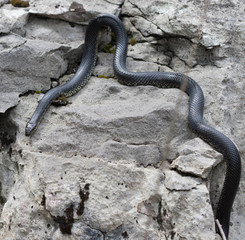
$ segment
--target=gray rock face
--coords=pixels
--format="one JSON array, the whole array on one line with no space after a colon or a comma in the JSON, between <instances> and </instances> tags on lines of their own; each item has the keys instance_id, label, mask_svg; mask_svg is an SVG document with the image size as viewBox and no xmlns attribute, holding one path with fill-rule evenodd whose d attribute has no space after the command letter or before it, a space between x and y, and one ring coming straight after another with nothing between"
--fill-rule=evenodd
<instances>
[{"instance_id":1,"label":"gray rock face","mask_svg":"<svg viewBox=\"0 0 245 240\"><path fill-rule=\"evenodd\" d=\"M180 155L172 162L171 166L172 168L176 168L177 170L187 174L196 175L197 177L206 178L210 175L210 171L213 170L211 169L221 162L222 158L222 154L212 151L210 151L210 147L200 139L192 139L194 140L187 141L184 146L181 146L176 152ZM200 154L198 154L198 151L200 151ZM210 159L207 161L208 157Z\"/></svg>"},{"instance_id":2,"label":"gray rock face","mask_svg":"<svg viewBox=\"0 0 245 240\"><path fill-rule=\"evenodd\" d=\"M30 0L28 8L13 7L5 1L0 1L0 155L0 238L12 240L25 239L86 239L90 240L139 239L167 240L174 239L221 239L215 231L213 207L215 208L223 182L225 166L222 156L190 131L187 124L188 106L188 96L177 89L161 89L150 86L127 87L118 83L113 72L113 49L110 30L104 29L100 36L97 66L88 84L77 94L69 99L70 104L60 107L51 106L32 138L24 135L25 124L31 116L44 92L54 86L68 81L76 70L82 56L86 25L92 17L104 12L120 15L128 33L129 41L127 65L130 71L172 71L184 73L196 80L203 89L205 97L205 121L225 134L237 144L243 160L245 156L244 146L245 86L245 70L244 43L245 39L244 4L239 1L143 1L137 0L83 1L62 1ZM245 220L244 207L244 169L240 187L233 207L231 219L230 238L234 240L242 239Z\"/></svg>"},{"instance_id":3,"label":"gray rock face","mask_svg":"<svg viewBox=\"0 0 245 240\"><path fill-rule=\"evenodd\" d=\"M54 18L63 20L74 23L83 23L89 21L93 17L102 12L107 12L115 14L119 13L119 7L123 2L123 0L113 0L109 1L105 0L96 0L92 3L88 1L84 0L70 1L72 0L55 0L50 2L49 0L42 0L38 1L34 0L30 0L30 13L48 17L50 18Z\"/></svg>"}]
</instances>

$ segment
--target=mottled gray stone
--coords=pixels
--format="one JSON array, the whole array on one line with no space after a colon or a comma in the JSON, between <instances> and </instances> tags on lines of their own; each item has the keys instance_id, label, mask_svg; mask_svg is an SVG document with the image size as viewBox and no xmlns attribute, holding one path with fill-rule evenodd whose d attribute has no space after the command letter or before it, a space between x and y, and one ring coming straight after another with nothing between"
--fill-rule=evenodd
<instances>
[{"instance_id":1,"label":"mottled gray stone","mask_svg":"<svg viewBox=\"0 0 245 240\"><path fill-rule=\"evenodd\" d=\"M174 95L178 96L179 90L175 89L168 89L164 90L149 86L145 87L130 88L119 84L116 80L103 78L91 78L86 87L78 94L71 98L72 104L59 108L51 106L42 123L37 130L36 134L30 139L32 143L31 147L36 147L42 152L58 150L61 155L80 151L84 154L91 153L92 149L97 148L110 139L124 143L139 145L147 143L154 143L156 138L161 139L164 147L164 142L168 142L168 130L169 122L176 114L175 110ZM23 132L26 121L31 115L37 104L37 97L33 96L31 106L27 104L29 98L23 98L20 111L15 117L20 118L20 131ZM188 139L188 132L186 119L187 105L187 96L181 105L182 106L179 113L180 121L176 123L176 132L175 137L179 138L178 134L184 134L180 137ZM76 126L85 133L81 134L75 130ZM65 127L67 129L66 136L62 135ZM20 134L20 141L26 141L28 138L23 139ZM47 139L44 143L39 142L42 138ZM24 119L22 110L27 113ZM64 137L69 143L63 143ZM181 130L180 126L187 126ZM145 108L141 108L143 102ZM66 120L67 126L63 125ZM72 140L77 138L77 142ZM139 95L140 99L135 98ZM58 110L59 115L55 114ZM87 129L91 129L88 133ZM159 126L160 131L156 126Z\"/></svg>"},{"instance_id":2,"label":"mottled gray stone","mask_svg":"<svg viewBox=\"0 0 245 240\"><path fill-rule=\"evenodd\" d=\"M121 16L129 37L129 49L127 65L130 71L172 71L184 73L198 82L203 90L205 97L204 121L225 134L236 143L244 160L244 123L245 107L244 56L245 44L244 4L240 1L157 1L125 0L88 1L30 0L30 7L24 9L5 4L0 9L0 86L0 137L1 141L0 166L1 193L0 200L1 217L0 222L0 239L24 239L139 239L221 239L215 232L213 211L211 205L215 206L224 179L225 163L219 164L221 156L191 133L187 126L188 96L175 89L159 89L149 86L129 87L119 84L115 78L112 67L113 55L100 52L113 39L109 30L105 29L100 36L98 65L92 78L81 92L68 100L72 103L60 108L51 106L32 138L24 137L25 124L32 114L43 94L18 96L29 90L47 90L55 83L62 83L71 78L73 71L81 59L86 25L91 18L101 12L109 12ZM244 230L244 172L231 216L230 239L240 240Z\"/></svg>"},{"instance_id":3,"label":"mottled gray stone","mask_svg":"<svg viewBox=\"0 0 245 240\"><path fill-rule=\"evenodd\" d=\"M91 2L84 0L70 1L72 0L55 0L51 2L48 0L30 0L30 13L38 15L47 16L51 18L60 19L70 22L79 23L85 23L89 21L93 17L100 13L105 11L109 13L116 14L116 16L119 12L119 5L124 1L120 0L116 0L111 2L104 0L99 0L93 1L93 5Z\"/></svg>"},{"instance_id":4,"label":"mottled gray stone","mask_svg":"<svg viewBox=\"0 0 245 240\"><path fill-rule=\"evenodd\" d=\"M209 175L211 170L218 164L222 161L222 154L218 153L200 139L194 139L189 141L188 141L181 146L180 146L178 150L177 150L179 157L172 162L171 167L176 169L181 172L190 174L199 177L206 179Z\"/></svg>"},{"instance_id":5,"label":"mottled gray stone","mask_svg":"<svg viewBox=\"0 0 245 240\"><path fill-rule=\"evenodd\" d=\"M147 167L148 165L152 165L156 167L161 160L161 155L157 145L150 144L146 144L138 145L122 143L114 141L110 141L106 142L100 147L96 150L95 151L96 156L106 159L108 161L115 162L120 161L125 162L125 159L127 163L134 162L135 162L140 165Z\"/></svg>"},{"instance_id":6,"label":"mottled gray stone","mask_svg":"<svg viewBox=\"0 0 245 240\"><path fill-rule=\"evenodd\" d=\"M190 41L184 38L178 38L174 39L171 39L171 41L169 41L169 44L170 50L174 52L175 56L179 57L177 58L185 62L188 66L192 67L197 64L196 58L195 54L192 54L195 52L195 48L191 43Z\"/></svg>"},{"instance_id":7,"label":"mottled gray stone","mask_svg":"<svg viewBox=\"0 0 245 240\"><path fill-rule=\"evenodd\" d=\"M11 32L9 31L14 32L18 34L23 35L25 34L25 29L24 27L28 20L28 10L24 8L16 8L11 5L5 5L1 8L0 9L0 33L1 33L5 34Z\"/></svg>"},{"instance_id":8,"label":"mottled gray stone","mask_svg":"<svg viewBox=\"0 0 245 240\"><path fill-rule=\"evenodd\" d=\"M170 239L171 234L175 236L178 239L184 238L185 239L210 239L214 240L216 237L214 226L211 221L203 220L206 218L211 219L212 211L208 206L207 202L209 202L209 192L204 184L200 184L195 187L192 191L174 191L170 192L168 196L162 200L162 204L164 211L163 225L164 225L170 229L169 225L174 227L171 233L171 230L168 239ZM175 226L180 226L176 229Z\"/></svg>"},{"instance_id":9,"label":"mottled gray stone","mask_svg":"<svg viewBox=\"0 0 245 240\"><path fill-rule=\"evenodd\" d=\"M114 54L99 53L98 56L97 66L96 66L93 74L96 76L105 77L115 77L114 71L113 68L113 62ZM159 68L159 66L157 63L145 61L139 61L135 60L131 57L129 57L127 58L127 62L126 64L129 71L136 72L150 71L157 72Z\"/></svg>"},{"instance_id":10,"label":"mottled gray stone","mask_svg":"<svg viewBox=\"0 0 245 240\"><path fill-rule=\"evenodd\" d=\"M10 2L10 0L0 0L0 6L4 5L5 4Z\"/></svg>"},{"instance_id":11,"label":"mottled gray stone","mask_svg":"<svg viewBox=\"0 0 245 240\"><path fill-rule=\"evenodd\" d=\"M130 45L129 44L128 51L128 56L133 58L137 60L143 60L148 62L159 63L167 65L169 63L170 59L171 58L165 55L164 54L164 48L161 48L161 46L149 43L137 43L137 44L132 46Z\"/></svg>"},{"instance_id":12,"label":"mottled gray stone","mask_svg":"<svg viewBox=\"0 0 245 240\"><path fill-rule=\"evenodd\" d=\"M16 93L12 92L6 92L8 93L1 92L0 110L0 113L5 113L6 111L7 110L17 105L19 101L19 94L17 91Z\"/></svg>"},{"instance_id":13,"label":"mottled gray stone","mask_svg":"<svg viewBox=\"0 0 245 240\"><path fill-rule=\"evenodd\" d=\"M0 53L0 57L5 61L1 61L0 64L2 83L4 87L4 91L9 92L17 92L22 93L26 91L35 89L42 90L48 89L50 86L50 78L57 78L66 71L67 65L67 61L63 57L64 53L66 50L61 44L48 42L42 40L22 39L17 38L18 42L16 41L16 37L13 35L11 35L1 40L2 51L1 49ZM3 42L8 39L16 43L13 47L13 43L7 45Z\"/></svg>"},{"instance_id":14,"label":"mottled gray stone","mask_svg":"<svg viewBox=\"0 0 245 240\"><path fill-rule=\"evenodd\" d=\"M6 106L1 108L5 110L10 107L15 106L19 95L28 91L29 90L46 90L50 88L50 78L58 79L66 71L67 67L67 61L64 57L65 53L67 53L70 47L60 45L62 44L35 39L27 39L10 33L9 35L0 37L0 58L5 60L0 62L0 75L2 88L0 89L1 95L0 94L1 105L6 104Z\"/></svg>"},{"instance_id":15,"label":"mottled gray stone","mask_svg":"<svg viewBox=\"0 0 245 240\"><path fill-rule=\"evenodd\" d=\"M132 23L141 33L144 37L148 37L154 35L161 35L162 33L162 32L157 26L152 23L148 21L144 18L139 16L135 16L137 17L132 18Z\"/></svg>"},{"instance_id":16,"label":"mottled gray stone","mask_svg":"<svg viewBox=\"0 0 245 240\"><path fill-rule=\"evenodd\" d=\"M199 178L195 178L187 176L182 176L178 173L175 171L171 171L167 170L169 171L165 171L165 183L166 188L172 191L174 190L179 191L181 190L182 191L190 190L196 188L196 186L202 184L202 182Z\"/></svg>"},{"instance_id":17,"label":"mottled gray stone","mask_svg":"<svg viewBox=\"0 0 245 240\"><path fill-rule=\"evenodd\" d=\"M35 194L34 199L40 203L45 195L45 209L50 215L48 222L55 222L54 217L63 216L72 202L73 206L74 218L80 219L91 228L106 232L105 236L110 240L123 233L133 239L137 236L147 237L151 239L168 239L169 230L173 223L178 228L175 232L176 236L183 235L181 221L173 221L169 219L165 222L159 219L166 219L162 215L165 208L159 212L159 207L166 206L165 200L170 191L194 191L201 182L186 176L187 182L183 185L178 183L180 176L174 179L167 173L165 181L163 173L150 165L157 166L165 160L161 154L170 140L166 130L175 113L176 96L178 96L179 90L173 89L164 90L153 87L138 87L130 88L121 85L113 79L92 78L88 84L81 92L72 98L72 104L65 107L57 108L51 107L34 136L30 138L24 136L24 126L29 115L35 108L38 96L33 95L30 105L30 96L21 98L21 102L11 116L19 125L20 132L16 140L16 148L22 148L22 158L16 152L13 157L25 167L25 171L32 173L31 192L26 195ZM188 138L186 119L187 98L183 103L176 127L175 139L178 143L181 139ZM79 194L80 189L85 191L85 184L89 184L89 199L84 202L84 213L80 216L76 215L81 201ZM206 202L206 198L201 198L206 204L205 208L209 209L204 218L201 217L202 212L195 212L195 218L200 218L199 223L206 224L206 217L210 218L209 225L212 225L212 213L210 204ZM12 208L7 205L3 217L5 223L3 229L8 226L8 212ZM55 226L61 229L58 223L53 223L47 233L51 236L52 230ZM208 230L203 235L201 239L205 239L206 236L216 236ZM53 235L54 239L59 239L61 234L59 229ZM186 234L191 240L201 232ZM169 200L181 205L179 196ZM21 203L18 192L14 190L17 203ZM186 221L189 215L184 211L181 220ZM195 195L193 192L193 212L196 204ZM76 232L75 227L71 229L71 234L81 234ZM190 223L185 229L191 229L194 222ZM34 211L43 211L41 205ZM45 223L46 219L42 218L38 221ZM4 236L9 236L7 232L3 231ZM30 213L26 212L26 219ZM164 200L164 205L159 203ZM172 210L170 215L176 212ZM156 231L160 227L162 231ZM29 228L35 227L31 224ZM33 159L28 163L28 159ZM141 107L144 102L144 108ZM28 174L22 175L28 177Z\"/></svg>"},{"instance_id":18,"label":"mottled gray stone","mask_svg":"<svg viewBox=\"0 0 245 240\"><path fill-rule=\"evenodd\" d=\"M27 25L26 26L26 37L32 39L38 39L50 42L60 43L63 44L69 44L69 45L75 42L80 43L80 45L83 41L85 36L85 26L83 26L76 24L71 24L68 22L57 20L55 19L39 18L35 16L31 16L29 20Z\"/></svg>"}]
</instances>

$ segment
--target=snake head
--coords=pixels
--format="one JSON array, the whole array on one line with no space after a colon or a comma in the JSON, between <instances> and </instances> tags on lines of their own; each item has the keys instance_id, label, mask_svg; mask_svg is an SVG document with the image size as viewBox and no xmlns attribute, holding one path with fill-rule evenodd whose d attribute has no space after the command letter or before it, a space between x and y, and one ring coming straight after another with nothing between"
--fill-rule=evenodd
<instances>
[{"instance_id":1,"label":"snake head","mask_svg":"<svg viewBox=\"0 0 245 240\"><path fill-rule=\"evenodd\" d=\"M36 128L36 124L33 123L29 121L26 125L25 131L25 135L28 136L29 136L33 133Z\"/></svg>"}]
</instances>

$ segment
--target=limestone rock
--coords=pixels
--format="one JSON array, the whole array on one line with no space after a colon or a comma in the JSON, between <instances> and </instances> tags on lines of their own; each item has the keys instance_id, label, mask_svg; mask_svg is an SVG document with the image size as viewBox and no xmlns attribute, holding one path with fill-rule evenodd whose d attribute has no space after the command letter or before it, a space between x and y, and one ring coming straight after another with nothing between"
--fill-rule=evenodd
<instances>
[{"instance_id":1,"label":"limestone rock","mask_svg":"<svg viewBox=\"0 0 245 240\"><path fill-rule=\"evenodd\" d=\"M225 134L237 144L243 160L245 140L243 133L245 108L244 55L245 26L244 21L244 4L240 1L155 1L125 0L85 1L64 1L30 0L30 7L23 9L5 3L0 9L0 140L0 211L0 239L107 239L151 239L155 240L184 239L220 239L215 230L213 211L223 183L225 163L220 164L222 156L188 130L187 118L188 112L188 96L177 89L160 89L150 86L127 87L119 84L115 78L112 66L113 54L103 52L104 47L114 45L114 36L105 28L100 35L98 61L93 76L85 87L77 95L68 99L69 105L61 107L50 107L34 135L29 138L24 135L25 125L43 95L38 92L69 80L79 64L82 54L86 25L93 16L103 12L119 15L125 25L129 39L129 48L127 66L130 71L172 71L184 73L197 81L203 90L205 97L204 121ZM242 239L245 220L243 212L244 206L244 176L242 172L240 190L236 198L231 216L230 239Z\"/></svg>"},{"instance_id":2,"label":"limestone rock","mask_svg":"<svg viewBox=\"0 0 245 240\"><path fill-rule=\"evenodd\" d=\"M144 145L147 143L155 142L155 138L158 137L162 140L162 145L168 141L168 135L166 130L169 124L168 119L171 120L176 113L173 93L177 95L182 92L176 89L166 89L165 91L151 86L145 87L130 88L122 85L113 79L99 78L91 78L88 85L78 94L71 99L72 104L60 108L52 107L37 130L36 134L30 139L30 147L38 151L47 152L51 151L59 152L60 155L73 155L80 151L84 154L90 154L94 151L98 152L98 148L109 139L120 142L137 145ZM27 120L31 115L33 110L37 104L37 96L32 96L32 107L27 104L29 98L22 98L21 108L15 113L15 118L20 119L19 128L22 133L18 141L25 142L29 139L21 136L24 132L24 127ZM179 138L178 133L183 135L180 137L188 138L188 132L186 119L187 105L187 96L186 101L181 104L181 112L177 113L183 118L176 125L176 138ZM83 134L75 131L77 123ZM162 99L165 99L166 94L168 95L167 100L163 103ZM123 149L125 145L119 143L119 147ZM63 133L65 127L67 131L64 137ZM146 108L141 109L142 102ZM177 126L185 126L182 130ZM44 143L40 139L47 139ZM156 128L153 126L159 126L160 130ZM140 94L140 99L135 98ZM64 127L64 121L68 123ZM63 142L66 138L67 143ZM22 116L25 111L25 117ZM87 133L88 129L92 130Z\"/></svg>"},{"instance_id":3,"label":"limestone rock","mask_svg":"<svg viewBox=\"0 0 245 240\"><path fill-rule=\"evenodd\" d=\"M4 93L0 96L1 100L6 102L10 106L14 106L16 102L16 93L20 94L28 91L29 90L47 90L50 86L50 78L57 78L66 71L67 65L67 61L61 56L64 54L64 50L60 44L52 43L47 44L47 42L40 40L23 39L14 35L9 35L1 38L0 42L1 46L0 57L5 60L0 62L0 67L1 71L0 74L2 87L0 91ZM15 97L6 98L6 93L14 93ZM5 41L10 42L10 44L5 44ZM25 64L22 64L24 60Z\"/></svg>"},{"instance_id":4,"label":"limestone rock","mask_svg":"<svg viewBox=\"0 0 245 240\"><path fill-rule=\"evenodd\" d=\"M144 1L129 0L127 5L125 4L123 11L129 15L133 17L134 12L138 10L144 17L148 19L154 24L159 27L159 29L168 34L176 34L190 37L194 37L197 31L198 26L200 23L200 18L195 16L199 16L200 10L195 9L198 13L190 11L192 4L187 5L182 2L172 1L173 2L165 1L154 1L150 2Z\"/></svg>"},{"instance_id":5,"label":"limestone rock","mask_svg":"<svg viewBox=\"0 0 245 240\"><path fill-rule=\"evenodd\" d=\"M165 64L167 65L169 63L170 59L168 56L164 55L164 49L162 49L159 46L148 43L137 43L137 44L133 46L129 46L128 51L128 56L129 56L137 60L144 60L148 62L151 62Z\"/></svg>"},{"instance_id":6,"label":"limestone rock","mask_svg":"<svg viewBox=\"0 0 245 240\"><path fill-rule=\"evenodd\" d=\"M190 190L195 188L203 182L198 178L195 178L187 176L183 177L175 171L169 171L169 170L165 172L165 183L166 188L172 191L174 190L179 191L179 190L183 191Z\"/></svg>"},{"instance_id":7,"label":"limestone rock","mask_svg":"<svg viewBox=\"0 0 245 240\"><path fill-rule=\"evenodd\" d=\"M184 173L186 173L199 177L206 179L209 176L210 172L216 165L222 161L222 154L218 153L200 139L194 139L189 141L188 141L182 146L178 149L178 153L179 157L172 162L171 167L176 169Z\"/></svg>"},{"instance_id":8,"label":"limestone rock","mask_svg":"<svg viewBox=\"0 0 245 240\"><path fill-rule=\"evenodd\" d=\"M151 36L155 34L157 35L161 35L162 33L162 32L157 26L152 23L148 21L144 18L139 16L135 16L137 17L132 18L132 23L142 34L145 37Z\"/></svg>"},{"instance_id":9,"label":"limestone rock","mask_svg":"<svg viewBox=\"0 0 245 240\"><path fill-rule=\"evenodd\" d=\"M113 62L114 54L99 53L98 56L97 65L95 68L93 75L101 77L115 77L114 71L113 68ZM145 61L138 61L131 57L129 57L127 58L127 62L126 64L129 71L136 72L150 71L157 72L159 68L159 66L157 63ZM165 71L166 69L169 71L166 67Z\"/></svg>"},{"instance_id":10,"label":"limestone rock","mask_svg":"<svg viewBox=\"0 0 245 240\"><path fill-rule=\"evenodd\" d=\"M85 0L69 1L71 0L55 0L51 2L47 0L40 0L38 1L34 0L30 0L30 13L38 15L47 16L53 18L64 20L69 22L78 23L84 23L88 22L91 18L104 11L101 10L106 8L106 12L111 13L117 15L119 11L118 8L121 3L122 5L122 0L118 0L110 1L102 0L93 1L93 5L92 3Z\"/></svg>"},{"instance_id":11,"label":"limestone rock","mask_svg":"<svg viewBox=\"0 0 245 240\"><path fill-rule=\"evenodd\" d=\"M1 63L0 67L3 72L8 72L8 71L16 73L20 70L23 77L37 77L49 80L51 78L57 78L65 72L67 63L62 57L62 46L55 43L51 43L47 44L47 42L40 40L35 40L27 39L24 43L17 46L4 49L5 50L0 53L2 58L6 60ZM30 89L33 87L29 85L24 87L26 89ZM21 64L23 59L25 59L26 63L25 65ZM35 66L31 68L31 62ZM43 83L36 83L41 85ZM28 55L28 58L24 57ZM56 50L58 52L53 52Z\"/></svg>"},{"instance_id":12,"label":"limestone rock","mask_svg":"<svg viewBox=\"0 0 245 240\"><path fill-rule=\"evenodd\" d=\"M173 228L172 232L168 233L170 238L171 234L177 238L196 239L215 239L216 237L214 233L214 227L212 223L203 219L208 218L212 215L211 209L207 207L207 202L209 202L209 194L205 185L201 184L196 186L192 191L176 191L170 192L169 196L162 200L163 211L164 215L163 222L167 228L170 224L174 227ZM181 225L176 229L175 231L175 226ZM179 224L183 222L186 224Z\"/></svg>"},{"instance_id":13,"label":"limestone rock","mask_svg":"<svg viewBox=\"0 0 245 240\"><path fill-rule=\"evenodd\" d=\"M73 25L67 22L63 21L55 20L56 19L39 18L35 16L31 16L29 20L27 25L26 26L26 37L30 39L37 39L46 41L51 42L63 44L71 44L74 42L82 42L85 36L85 27L80 25L75 24Z\"/></svg>"},{"instance_id":14,"label":"limestone rock","mask_svg":"<svg viewBox=\"0 0 245 240\"><path fill-rule=\"evenodd\" d=\"M23 35L25 34L25 30L24 27L28 20L28 12L26 9L20 8L14 8L13 6L9 6L5 5L1 8L0 9L0 33L1 33L5 34L11 32L9 31L15 32L18 34Z\"/></svg>"},{"instance_id":15,"label":"limestone rock","mask_svg":"<svg viewBox=\"0 0 245 240\"><path fill-rule=\"evenodd\" d=\"M31 215L37 212L43 212L38 221L39 226L50 224L50 228L45 228L48 236L58 240L63 234L73 234L87 237L96 236L100 239L102 232L106 232L105 237L112 239L122 234L133 238L137 236L148 237L152 239L169 239L171 226L177 226L173 234L194 239L199 235L201 231L191 231L197 220L204 228L213 229L203 232L200 239L204 239L208 236L214 239L215 235L211 208L205 199L209 197L206 187L203 195L195 189L202 183L190 177L185 177L186 183L180 184L181 176L167 172L164 181L164 176L156 167L164 161L161 153L169 140L166 130L175 113L174 95L178 95L179 90L173 89L164 90L153 87L140 87L130 88L121 85L112 79L92 78L89 83L80 93L73 97L72 104L65 107L57 108L51 107L35 135L29 139L24 136L24 127L26 122L37 102L37 96L33 95L30 105L30 96L21 98L21 102L16 109L12 111L11 118L18 122L19 133L16 138L15 149L21 149L21 156L18 151L12 153L12 157L25 169L21 178L25 183L30 175L32 180L27 186L15 184L10 194L15 198L7 202L3 214L3 225L2 236L12 236L7 230L9 225L8 215L21 205L27 210L20 213L25 216L26 222L19 223L20 212L15 215L11 225L16 227L17 231L32 238L33 234L26 231ZM184 210L179 221L176 209L172 207L174 201L183 210L181 201L182 193L174 193L169 195L169 191L184 191L187 198L196 199L193 203L192 210L196 214L189 219L188 213ZM188 138L186 119L187 100L182 105L179 121L176 128L176 139ZM203 201L205 218L201 217L202 211L196 209L197 202ZM30 208L21 200L24 193L32 198L29 200ZM80 231L73 219L83 223ZM183 228L182 221L189 221L188 225ZM169 211L169 216L165 221L165 211ZM49 212L49 218L45 217L45 212ZM29 230L36 227L29 224ZM61 219L65 221L65 225L61 225ZM144 109L140 108L143 101ZM206 225L206 218L210 219ZM200 194L200 198L195 197Z\"/></svg>"},{"instance_id":16,"label":"limestone rock","mask_svg":"<svg viewBox=\"0 0 245 240\"><path fill-rule=\"evenodd\" d=\"M0 6L1 6L10 2L10 0L0 0Z\"/></svg>"},{"instance_id":17,"label":"limestone rock","mask_svg":"<svg viewBox=\"0 0 245 240\"><path fill-rule=\"evenodd\" d=\"M197 64L197 62L195 58L196 57L193 53L195 50L190 41L184 38L179 38L175 39L171 39L171 40L169 43L170 48L178 58L179 59L185 62L187 65L192 67Z\"/></svg>"},{"instance_id":18,"label":"limestone rock","mask_svg":"<svg viewBox=\"0 0 245 240\"><path fill-rule=\"evenodd\" d=\"M148 165L152 165L157 166L157 165L161 160L161 154L159 150L157 145L150 144L134 145L127 144L114 141L108 141L100 147L99 147L97 151L98 151L97 156L112 162L115 161L125 161L126 158L129 162L134 162L134 161L138 164L147 167Z\"/></svg>"},{"instance_id":19,"label":"limestone rock","mask_svg":"<svg viewBox=\"0 0 245 240\"><path fill-rule=\"evenodd\" d=\"M12 92L6 92L8 93L1 92L1 96L0 109L0 113L5 113L6 111L7 110L17 105L19 101L19 94L17 91L16 93Z\"/></svg>"}]
</instances>

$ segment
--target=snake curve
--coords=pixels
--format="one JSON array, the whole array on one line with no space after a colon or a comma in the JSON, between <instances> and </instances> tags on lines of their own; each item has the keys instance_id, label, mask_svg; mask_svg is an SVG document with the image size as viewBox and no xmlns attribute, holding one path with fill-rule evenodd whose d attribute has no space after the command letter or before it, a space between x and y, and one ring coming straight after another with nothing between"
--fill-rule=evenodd
<instances>
[{"instance_id":1,"label":"snake curve","mask_svg":"<svg viewBox=\"0 0 245 240\"><path fill-rule=\"evenodd\" d=\"M50 90L43 96L31 118L27 123L25 131L26 136L30 136L37 127L52 101L62 95L68 97L73 95L79 91L88 81L92 73L96 63L97 45L97 36L99 31L102 26L110 26L116 37L116 47L113 64L115 74L121 84L130 86L143 85L150 85L162 88L168 88L173 87L181 89L189 95L188 125L192 131L222 154L226 162L226 170L225 179L216 210L215 217L219 222L227 239L229 232L229 226L231 210L240 181L241 169L241 162L239 153L235 145L230 139L220 132L213 128L203 122L204 96L201 88L194 80L184 74L168 72L129 72L126 67L127 45L127 35L121 20L116 16L109 14L100 14L89 22L85 37L85 44L84 51L81 63L77 71L71 80L65 84L54 88ZM180 87L185 82L185 90Z\"/></svg>"}]
</instances>

